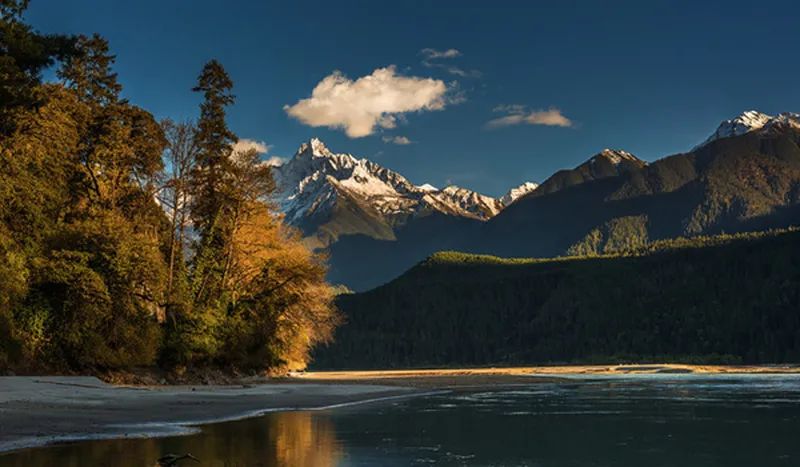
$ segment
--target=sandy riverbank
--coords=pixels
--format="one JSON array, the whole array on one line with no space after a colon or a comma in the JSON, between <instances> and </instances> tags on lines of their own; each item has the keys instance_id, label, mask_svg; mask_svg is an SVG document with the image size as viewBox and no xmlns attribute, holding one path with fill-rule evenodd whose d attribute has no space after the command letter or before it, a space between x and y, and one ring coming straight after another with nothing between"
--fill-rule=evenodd
<instances>
[{"instance_id":1,"label":"sandy riverbank","mask_svg":"<svg viewBox=\"0 0 800 467\"><path fill-rule=\"evenodd\" d=\"M800 374L800 365L702 365L680 364L632 364L630 365L579 365L483 368L428 369L363 371L329 371L301 373L297 377L310 381L380 382L403 385L426 386L432 381L451 382L456 385L479 382L484 379L488 382L519 382L520 377L529 382L531 376L552 377L578 375L597 376L649 374L696 374L700 375L729 374Z\"/></svg>"},{"instance_id":2,"label":"sandy riverbank","mask_svg":"<svg viewBox=\"0 0 800 467\"><path fill-rule=\"evenodd\" d=\"M240 386L194 386L124 387L108 385L93 377L1 377L0 382L0 452L70 440L174 435L192 431L193 426L215 422L255 416L269 411L302 409L317 410L343 405L368 402L415 395L427 391L408 387L368 384L332 384L301 381L296 383L286 382Z\"/></svg>"},{"instance_id":3,"label":"sandy riverbank","mask_svg":"<svg viewBox=\"0 0 800 467\"><path fill-rule=\"evenodd\" d=\"M738 374L800 373L800 366L724 366L660 365L529 367L505 368L316 372L304 373L278 380L253 380L244 385L214 386L116 386L104 383L93 377L0 377L0 452L70 440L133 437L165 436L190 432L195 426L215 422L249 417L276 410L321 410L346 405L417 396L442 391L532 384L573 377L601 377L633 375Z\"/></svg>"}]
</instances>

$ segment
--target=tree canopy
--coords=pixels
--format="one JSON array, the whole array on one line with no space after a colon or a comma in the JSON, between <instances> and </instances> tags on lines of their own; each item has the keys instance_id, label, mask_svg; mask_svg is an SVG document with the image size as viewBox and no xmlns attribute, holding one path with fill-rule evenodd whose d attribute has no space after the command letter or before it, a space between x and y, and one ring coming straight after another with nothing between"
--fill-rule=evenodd
<instances>
[{"instance_id":1,"label":"tree canopy","mask_svg":"<svg viewBox=\"0 0 800 467\"><path fill-rule=\"evenodd\" d=\"M296 233L284 226L267 199L274 186L270 169L255 152L235 153L236 136L227 126L225 108L233 104L232 81L220 63L212 60L202 69L195 90L204 96L197 123L158 122L150 112L123 99L109 42L97 34L77 37L39 34L21 19L28 1L2 0L0 27L0 370L30 371L107 370L160 365L169 369L206 365L245 370L269 370L305 367L311 345L328 340L338 320L323 258L303 248ZM41 72L56 65L58 82L42 83Z\"/></svg>"}]
</instances>

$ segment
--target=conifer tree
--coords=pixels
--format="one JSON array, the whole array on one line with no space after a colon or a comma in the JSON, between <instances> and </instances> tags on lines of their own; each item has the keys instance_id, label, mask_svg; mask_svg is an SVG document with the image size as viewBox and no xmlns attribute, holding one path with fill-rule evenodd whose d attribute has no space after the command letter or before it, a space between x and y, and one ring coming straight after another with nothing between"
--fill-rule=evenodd
<instances>
[{"instance_id":1,"label":"conifer tree","mask_svg":"<svg viewBox=\"0 0 800 467\"><path fill-rule=\"evenodd\" d=\"M195 139L197 147L196 162L192 177L192 221L200 237L195 252L193 283L196 302L206 304L213 299L221 297L225 293L223 281L226 259L225 255L230 242L233 229L232 221L232 169L231 152L237 136L227 127L226 108L235 101L231 91L233 84L227 73L219 62L212 60L205 65L193 90L203 94L197 134Z\"/></svg>"}]
</instances>

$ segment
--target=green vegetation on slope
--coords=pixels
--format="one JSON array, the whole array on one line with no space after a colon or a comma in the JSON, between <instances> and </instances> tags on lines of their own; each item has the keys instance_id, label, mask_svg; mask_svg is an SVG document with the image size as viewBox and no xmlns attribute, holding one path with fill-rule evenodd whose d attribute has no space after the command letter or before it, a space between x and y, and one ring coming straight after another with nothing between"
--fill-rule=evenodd
<instances>
[{"instance_id":1,"label":"green vegetation on slope","mask_svg":"<svg viewBox=\"0 0 800 467\"><path fill-rule=\"evenodd\" d=\"M337 302L347 322L337 331L335 344L318 350L315 365L321 368L372 368L506 364L616 360L643 361L658 359L705 361L779 362L800 361L800 231L783 231L663 240L642 248L602 256L546 259L504 259L488 256L446 252L435 255L388 284L368 292L339 297Z\"/></svg>"}]
</instances>

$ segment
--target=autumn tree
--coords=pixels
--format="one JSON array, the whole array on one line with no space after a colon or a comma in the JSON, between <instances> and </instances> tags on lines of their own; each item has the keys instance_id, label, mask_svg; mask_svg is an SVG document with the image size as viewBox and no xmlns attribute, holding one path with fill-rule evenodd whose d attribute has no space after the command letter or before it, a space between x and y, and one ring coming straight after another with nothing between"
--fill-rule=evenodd
<instances>
[{"instance_id":1,"label":"autumn tree","mask_svg":"<svg viewBox=\"0 0 800 467\"><path fill-rule=\"evenodd\" d=\"M268 368L301 369L308 363L310 350L318 344L330 341L334 329L341 319L334 305L334 290L325 280L327 269L325 257L311 251L303 245L298 231L282 224L270 210L268 204L250 199L233 239L233 264L231 276L236 303L227 327L226 348L223 354L227 361L243 368Z\"/></svg>"}]
</instances>

